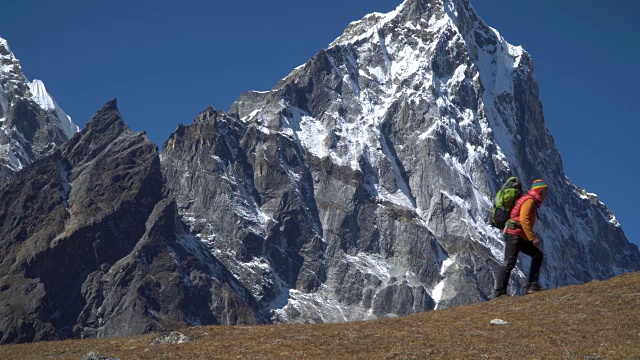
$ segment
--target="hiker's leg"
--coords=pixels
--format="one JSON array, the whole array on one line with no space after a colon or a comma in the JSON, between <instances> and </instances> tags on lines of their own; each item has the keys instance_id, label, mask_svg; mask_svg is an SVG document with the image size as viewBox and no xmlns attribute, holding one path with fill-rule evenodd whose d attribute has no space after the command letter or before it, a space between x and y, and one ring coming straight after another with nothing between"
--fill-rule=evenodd
<instances>
[{"instance_id":1,"label":"hiker's leg","mask_svg":"<svg viewBox=\"0 0 640 360\"><path fill-rule=\"evenodd\" d=\"M517 236L509 234L504 234L505 246L505 257L503 266L502 271L499 272L497 282L496 291L495 289L496 294L505 294L508 286L510 275L512 271L516 266L519 249L519 239Z\"/></svg>"},{"instance_id":2,"label":"hiker's leg","mask_svg":"<svg viewBox=\"0 0 640 360\"><path fill-rule=\"evenodd\" d=\"M533 283L538 284L539 275L541 266L544 258L543 252L530 241L522 241L521 249L526 255L531 256L532 260L531 265L529 276L529 284Z\"/></svg>"}]
</instances>

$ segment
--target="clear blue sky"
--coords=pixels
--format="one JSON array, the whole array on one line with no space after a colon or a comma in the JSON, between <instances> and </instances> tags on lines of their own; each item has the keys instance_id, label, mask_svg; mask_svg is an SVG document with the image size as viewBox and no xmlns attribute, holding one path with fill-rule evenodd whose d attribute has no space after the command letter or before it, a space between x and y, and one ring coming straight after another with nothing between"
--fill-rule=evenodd
<instances>
[{"instance_id":1,"label":"clear blue sky","mask_svg":"<svg viewBox=\"0 0 640 360\"><path fill-rule=\"evenodd\" d=\"M151 140L161 145L179 123L189 123L202 110L212 103L220 110L228 110L231 104L244 90L269 90L295 67L305 62L341 34L347 24L373 11L386 12L394 9L402 1L346 1L342 0L306 1L295 0L261 1L139 0L98 2L88 1L3 0L0 6L0 37L6 38L30 79L41 79L61 107L82 127L105 102L117 96L122 115L134 130L146 130ZM630 240L640 245L640 225L637 212L640 165L637 137L640 130L640 20L640 3L634 0L605 1L585 0L471 0L479 15L514 45L521 45L532 55L547 123L563 158L565 173L574 183L599 196L616 214Z\"/></svg>"}]
</instances>

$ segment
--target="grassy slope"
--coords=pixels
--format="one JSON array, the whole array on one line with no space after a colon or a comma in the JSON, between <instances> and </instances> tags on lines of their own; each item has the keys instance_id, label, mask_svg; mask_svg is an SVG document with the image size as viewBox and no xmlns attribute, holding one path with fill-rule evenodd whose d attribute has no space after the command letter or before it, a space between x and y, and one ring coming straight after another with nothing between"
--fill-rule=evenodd
<instances>
[{"instance_id":1,"label":"grassy slope","mask_svg":"<svg viewBox=\"0 0 640 360\"><path fill-rule=\"evenodd\" d=\"M126 338L96 339L0 346L0 359L80 359L92 349L100 354L122 359L288 359L306 358L347 359L410 359L414 358L477 359L640 359L640 273L630 273L602 282L595 281L581 286L570 286L521 297L505 298L473 305L418 314L401 318L365 322L311 325L297 325L194 327L182 330L194 341L177 345L149 345L157 334ZM508 321L509 325L490 325L490 320L500 318Z\"/></svg>"}]
</instances>

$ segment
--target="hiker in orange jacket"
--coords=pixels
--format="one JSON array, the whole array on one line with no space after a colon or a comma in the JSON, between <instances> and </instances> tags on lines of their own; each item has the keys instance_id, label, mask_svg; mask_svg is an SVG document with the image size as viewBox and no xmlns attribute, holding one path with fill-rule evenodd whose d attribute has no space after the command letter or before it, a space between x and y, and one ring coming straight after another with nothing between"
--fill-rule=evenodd
<instances>
[{"instance_id":1,"label":"hiker in orange jacket","mask_svg":"<svg viewBox=\"0 0 640 360\"><path fill-rule=\"evenodd\" d=\"M511 273L515 267L517 262L517 258L520 251L532 257L531 268L530 267L528 293L544 290L539 283L539 274L542 263L544 257L543 253L539 248L540 242L533 230L536 219L537 210L548 193L548 185L542 180L535 180L530 191L518 199L512 210L504 230L505 250L504 268L497 275L497 284L494 294L494 298L506 295L506 291Z\"/></svg>"}]
</instances>

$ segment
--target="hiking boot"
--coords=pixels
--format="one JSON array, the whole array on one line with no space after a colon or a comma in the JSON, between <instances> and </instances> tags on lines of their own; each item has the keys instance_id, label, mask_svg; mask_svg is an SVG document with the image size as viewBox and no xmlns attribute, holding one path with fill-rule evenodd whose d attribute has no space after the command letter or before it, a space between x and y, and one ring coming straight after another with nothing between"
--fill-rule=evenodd
<instances>
[{"instance_id":1,"label":"hiking boot","mask_svg":"<svg viewBox=\"0 0 640 360\"><path fill-rule=\"evenodd\" d=\"M543 291L547 289L543 287L536 282L530 284L527 290L527 294L531 294L537 292Z\"/></svg>"},{"instance_id":2,"label":"hiking boot","mask_svg":"<svg viewBox=\"0 0 640 360\"><path fill-rule=\"evenodd\" d=\"M504 291L495 290L493 295L493 299L497 299L501 297L508 297L509 295Z\"/></svg>"}]
</instances>

